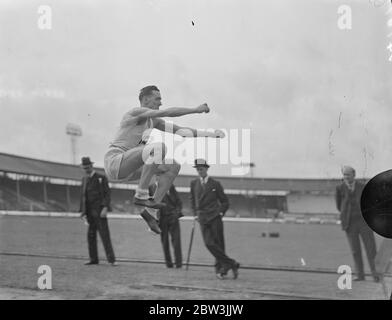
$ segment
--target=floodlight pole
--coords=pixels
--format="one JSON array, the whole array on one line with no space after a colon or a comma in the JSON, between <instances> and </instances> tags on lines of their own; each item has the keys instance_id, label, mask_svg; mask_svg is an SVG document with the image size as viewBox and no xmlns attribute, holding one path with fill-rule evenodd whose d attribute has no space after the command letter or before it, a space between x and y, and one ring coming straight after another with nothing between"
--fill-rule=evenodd
<instances>
[{"instance_id":1,"label":"floodlight pole","mask_svg":"<svg viewBox=\"0 0 392 320\"><path fill-rule=\"evenodd\" d=\"M69 123L66 127L66 134L70 136L71 146L71 155L72 163L75 164L76 164L77 152L77 147L76 149L77 142L77 138L81 136L82 136L82 131L79 125Z\"/></svg>"},{"instance_id":2,"label":"floodlight pole","mask_svg":"<svg viewBox=\"0 0 392 320\"><path fill-rule=\"evenodd\" d=\"M71 147L71 151L72 163L75 164L76 164L76 136L74 135L70 135Z\"/></svg>"}]
</instances>

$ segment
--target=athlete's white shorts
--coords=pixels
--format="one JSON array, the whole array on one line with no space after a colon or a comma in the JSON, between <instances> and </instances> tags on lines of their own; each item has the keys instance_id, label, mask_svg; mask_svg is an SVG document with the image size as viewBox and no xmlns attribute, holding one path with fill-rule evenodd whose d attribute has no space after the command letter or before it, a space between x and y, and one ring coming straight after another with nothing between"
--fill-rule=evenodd
<instances>
[{"instance_id":1,"label":"athlete's white shorts","mask_svg":"<svg viewBox=\"0 0 392 320\"><path fill-rule=\"evenodd\" d=\"M124 181L130 181L139 179L141 174L141 168L135 167L135 171L131 172L126 178L119 179L119 173L125 150L118 147L110 147L104 157L104 166L105 172L109 180L121 182Z\"/></svg>"}]
</instances>

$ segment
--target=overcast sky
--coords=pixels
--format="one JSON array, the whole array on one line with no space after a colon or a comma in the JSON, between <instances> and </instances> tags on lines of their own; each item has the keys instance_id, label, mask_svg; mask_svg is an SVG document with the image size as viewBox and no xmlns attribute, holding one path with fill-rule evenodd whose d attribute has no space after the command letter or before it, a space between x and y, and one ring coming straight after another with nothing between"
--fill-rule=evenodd
<instances>
[{"instance_id":1,"label":"overcast sky","mask_svg":"<svg viewBox=\"0 0 392 320\"><path fill-rule=\"evenodd\" d=\"M370 177L392 167L392 126L391 65L387 48L388 42L387 12L390 3L374 7L371 1L343 1L352 7L352 29L342 31L337 26L339 1L291 0L270 1L250 0L137 0L127 1L67 0L45 1L0 0L0 151L59 162L71 162L70 142L65 133L66 123L76 123L82 127L83 135L78 142L78 156L89 155L99 166L103 166L103 156L124 112L138 105L138 90L145 85L156 84L161 90L164 106L194 106L206 102L212 107L209 114L187 116L174 120L177 124L201 128L251 129L250 160L255 163L255 177L338 177L341 164L350 164L357 168L358 175ZM51 6L53 13L52 30L39 30L37 8L42 4ZM231 175L231 166L211 167L212 175ZM195 173L190 165L184 165L180 173Z\"/></svg>"}]
</instances>

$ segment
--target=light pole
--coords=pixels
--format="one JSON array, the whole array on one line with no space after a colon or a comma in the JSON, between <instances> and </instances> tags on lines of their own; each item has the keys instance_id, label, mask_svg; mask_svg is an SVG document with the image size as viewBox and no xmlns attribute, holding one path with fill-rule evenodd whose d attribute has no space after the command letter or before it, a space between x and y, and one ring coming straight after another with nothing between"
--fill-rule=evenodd
<instances>
[{"instance_id":1,"label":"light pole","mask_svg":"<svg viewBox=\"0 0 392 320\"><path fill-rule=\"evenodd\" d=\"M78 137L82 136L82 131L80 126L75 124L69 123L66 127L66 134L70 136L71 144L71 153L72 163L75 164L76 164L77 148L76 144L77 140Z\"/></svg>"}]
</instances>

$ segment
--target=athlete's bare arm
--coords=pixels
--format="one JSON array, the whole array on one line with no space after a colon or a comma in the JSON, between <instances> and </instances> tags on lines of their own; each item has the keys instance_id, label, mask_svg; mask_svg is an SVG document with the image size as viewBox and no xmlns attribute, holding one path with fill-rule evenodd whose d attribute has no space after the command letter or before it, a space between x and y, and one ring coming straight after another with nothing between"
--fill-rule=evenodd
<instances>
[{"instance_id":1,"label":"athlete's bare arm","mask_svg":"<svg viewBox=\"0 0 392 320\"><path fill-rule=\"evenodd\" d=\"M225 133L221 130L218 129L213 132L186 127L179 126L175 124L167 122L160 118L153 119L154 124L154 128L158 129L158 130L175 134L179 135L183 137L204 137L221 138L225 138Z\"/></svg>"},{"instance_id":2,"label":"athlete's bare arm","mask_svg":"<svg viewBox=\"0 0 392 320\"><path fill-rule=\"evenodd\" d=\"M178 117L183 116L189 114L204 113L208 113L210 110L207 104L203 104L193 108L173 107L167 108L163 110L154 110L147 108L139 107L141 108L135 108L131 113L132 116L138 118L138 121L143 120L149 118L153 119L159 117Z\"/></svg>"}]
</instances>

